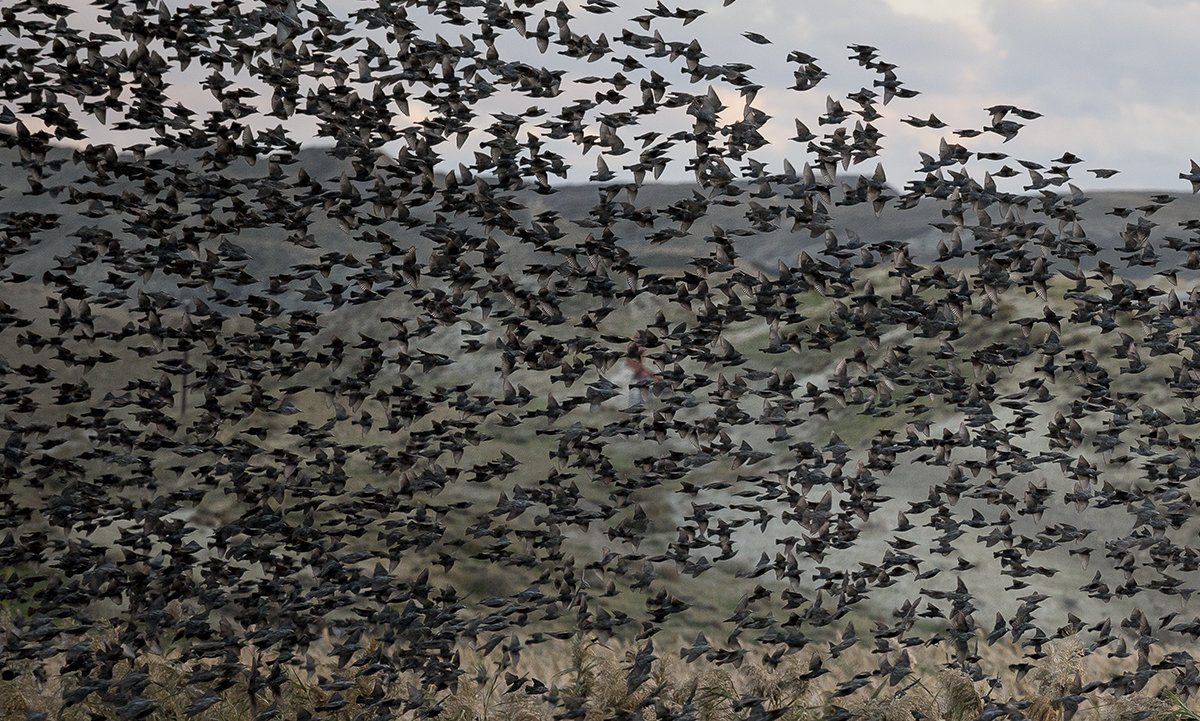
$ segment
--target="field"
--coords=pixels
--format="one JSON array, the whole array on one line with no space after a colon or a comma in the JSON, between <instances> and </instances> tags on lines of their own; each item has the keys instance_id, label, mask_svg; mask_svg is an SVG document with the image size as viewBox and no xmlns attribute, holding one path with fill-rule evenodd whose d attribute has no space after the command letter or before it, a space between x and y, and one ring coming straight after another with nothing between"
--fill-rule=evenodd
<instances>
[{"instance_id":1,"label":"field","mask_svg":"<svg viewBox=\"0 0 1200 721\"><path fill-rule=\"evenodd\" d=\"M507 392L483 352L463 354L453 365L379 372L377 387L416 382L414 395L444 397L398 432L381 426L391 410L387 396L369 394L357 401L319 386L348 376L330 371L367 364L382 330L395 323L359 310L331 314L310 341L327 349L336 336L347 350L337 364L314 365L221 398L221 408L288 403L287 414L256 410L212 430L214 408L204 381L165 376L174 398L158 417L168 435L254 444L255 452L285 458L297 451L291 442L335 416L372 415L376 424L332 427L325 437L352 452L332 479L277 486L216 475L210 455L161 450L143 463L155 485L122 488L121 497L147 507L165 491L180 500L158 515L177 538L141 547L140 557L166 559L185 543L197 544L182 560L219 561L247 582L261 584L288 567L296 589L311 593L322 585L316 570L289 564L286 554L246 559L231 551L247 539L245 527L265 507L296 528L311 527L341 540L337 552L344 578L413 579L428 570L463 602L519 614L532 612L503 599L542 587L550 578L539 566L488 562L489 544L472 538L537 479L571 479L586 509L640 508L646 520L636 543L597 528L563 538L560 559L585 559L578 588L609 588L593 602L602 616L630 620L599 636L573 632L571 616L544 620L533 638L490 632L436 651L469 672L442 689L414 669L383 682L369 670L404 646L355 624L354 606L326 605L311 619L320 638L294 647L268 635L263 647L179 639L153 651L121 643L122 632L150 636L144 609L133 615L120 592L86 605L95 622L38 611L72 582L56 563L13 566L7 572L10 634L32 653L39 638L71 638L68 650L10 673L3 691L10 714L28 710L85 719L132 687L155 703L150 718L306 718L310 712L337 718L369 718L385 708L406 718L448 713L450 718L547 718L564 703L590 719L632 712L656 718L691 712L704 719L784 716L788 718L974 718L984 705L1033 718L1063 718L1076 703L1083 717L1126 719L1145 711L1178 717L1186 708L1159 692L1172 686L1164 659L1181 639L1171 632L1122 640L1094 626L1057 641L976 632L957 656L937 643L945 627L931 603L915 618L922 601L914 571L954 574L977 590L954 604L980 619L1014 615L990 569L1002 557L978 541L894 577L886 593L864 594L853 606L829 605L756 570L754 558L786 548L785 524L774 513L759 530L759 508L728 506L770 491L749 480L787 469L778 459L710 463L654 484L625 488L616 480L632 478L664 453L696 451L706 406L662 394L645 410L624 409L630 378L620 361L599 374L613 381L612 392L593 409L579 386L541 373L513 371L506 380L522 397L510 407L535 419L516 426L491 417L468 428L478 442L443 447L388 472L369 451L391 443L418 449L433 428L470 417L445 388L496 399ZM824 444L833 433L852 448L870 448L891 434L892 419L921 402L897 389L888 414L863 414L856 403L828 404L822 421L789 426L787 443ZM748 365L827 386L845 372L834 359L854 354L852 340L826 354L768 353L770 330L758 322L731 325L724 336L745 352ZM340 500L381 493L429 499L408 512L418 521L428 506L437 510L436 539L400 555L388 551L395 511L363 515L349 524ZM957 353L970 358L1009 335L1000 323L1049 309L1069 313L1070 285L1053 280L1045 299L1009 295L989 319L966 318ZM117 509L88 523L54 522L50 503L21 530L27 538L39 530L73 547L116 549L138 526ZM178 360L198 369L208 357L201 347L145 359L132 350L102 376L89 376L93 395L118 396ZM1095 558L1090 572L1064 552L1060 567L1038 589L1058 590L1035 616L1042 628L1105 609L1067 593L1108 562ZM54 458L76 458L89 475L102 478L123 462L112 457L85 460L95 438L62 423L87 407L68 404L40 413ZM698 568L666 558L682 527L730 523L729 544L740 553ZM758 630L771 614L761 599L789 595L810 619L834 611L838 623L807 627L783 657ZM885 497L859 532L890 532L890 523L876 521L910 509L930 491L913 466L897 465L880 481ZM519 474L502 480L405 491L423 470L486 467L500 449ZM563 428L605 434L607 471L580 474L563 463ZM490 322L449 326L424 340L420 352L448 356L462 343L492 344L504 327ZM686 313L635 303L621 305L603 320L599 333L683 322ZM816 578L886 564L890 550L869 544L830 554L807 568ZM934 340L891 332L872 351L871 364L900 348L913 358L931 358L941 346ZM916 415L928 438L962 431L966 417L942 406ZM31 508L71 487L51 480L10 487L10 503ZM791 327L808 333L837 312L835 300L813 293L797 299L810 319ZM257 638L267 627L246 625L235 611L203 616L223 637ZM95 311L89 333L104 339L139 317L116 308ZM253 327L234 317L212 328L209 349L244 343ZM1064 344L1100 352L1109 334L1085 326L1059 336ZM1141 400L1174 415L1182 414L1167 388L1139 382ZM5 358L11 366L52 363L48 351L21 344ZM724 443L772 447L771 429L758 427L729 435ZM1026 534L1079 516L1069 505L1025 522ZM628 566L654 556L655 605ZM518 539L542 523L522 512L506 519L505 531ZM179 595L161 610L180 620L201 610ZM942 544L930 529L913 529L903 538L933 550ZM650 648L634 636L637 618L658 620ZM882 296L897 291L896 281L881 271L866 278ZM994 501L968 494L959 508L993 514ZM1023 374L994 381L996 393L1020 395ZM694 648L697 632L714 640L685 665L678 650ZM68 669L104 660L98 683ZM23 329L31 337L52 335L52 315ZM658 616L663 599L687 599L683 606ZM702 364L681 360L687 376L705 371ZM51 393L33 393L26 397L48 408ZM163 312L163 324L182 323L183 313ZM33 318L37 296L6 301L25 304ZM587 311L569 301L562 308L571 317ZM563 410L544 419L552 396ZM715 509L709 522L696 510L707 503ZM418 307L400 307L395 316L417 316ZM1136 629L1139 610L1119 625ZM1064 476L1051 479L1057 489L1071 488ZM106 550L112 564L131 560ZM389 357L401 344L380 346ZM145 422L131 409L127 422ZM1015 414L994 422L1020 423ZM638 706L656 688L651 705Z\"/></svg>"},{"instance_id":2,"label":"field","mask_svg":"<svg viewBox=\"0 0 1200 721\"><path fill-rule=\"evenodd\" d=\"M330 636L306 650L301 670L287 670L279 654L250 646L233 658L186 662L180 648L131 655L122 651L119 630L102 621L66 630L77 641L75 654L86 648L111 659L103 683L85 682L71 668L71 657L46 666L33 662L11 669L0 685L0 711L10 718L107 718L104 700L134 687L153 703L153 710L117 707L117 717L226 721L277 718L361 719L388 713L399 719L429 718L534 721L563 718L603 719L639 716L646 719L693 718L703 721L752 718L812 719L827 718L897 721L920 718L960 721L988 715L1047 721L1073 718L1111 721L1193 719L1196 715L1151 672L1138 671L1174 650L1157 644L1134 656L1095 653L1071 637L1026 650L1005 640L990 646L975 638L973 666L987 683L975 681L935 648L919 646L884 654L841 643L769 660L750 652L738 665L718 665L662 650L667 638L632 645L583 636L505 651L511 663L501 666L463 647L459 661L467 672L449 689L423 688L416 674L385 683L370 679L368 659L377 640L358 638L363 658L339 652L346 644ZM198 678L218 678L203 694L194 689ZM1091 690L1113 680L1118 690L1096 695Z\"/></svg>"},{"instance_id":3,"label":"field","mask_svg":"<svg viewBox=\"0 0 1200 721\"><path fill-rule=\"evenodd\" d=\"M922 95L874 45L845 44L848 89L808 94L836 68L802 49L777 49L733 0L692 8L601 0L444 0L60 3L29 0L0 7L0 721L271 721L433 719L452 721L1022 721L1196 721L1200 519L1200 200L1158 190L1086 192L1078 184L1114 176L1064 149L1033 160L1016 137L1043 112L996 100L954 126L922 108L926 98L983 105L956 76L954 96ZM866 4L894 15L907 51L923 44L909 14L934 2ZM931 139L905 169L883 168L884 143ZM781 27L815 10L780 2L757 6ZM1180 162L1179 187L1200 191L1200 164ZM782 50L761 72L739 57ZM1094 137L1100 113L1061 138ZM974 46L989 27L965 25Z\"/></svg>"}]
</instances>

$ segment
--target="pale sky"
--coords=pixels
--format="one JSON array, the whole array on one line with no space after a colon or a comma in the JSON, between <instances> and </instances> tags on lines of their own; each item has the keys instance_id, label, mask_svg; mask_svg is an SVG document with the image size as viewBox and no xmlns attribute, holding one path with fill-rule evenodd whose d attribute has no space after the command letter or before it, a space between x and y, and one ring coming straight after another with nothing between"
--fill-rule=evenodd
<instances>
[{"instance_id":1,"label":"pale sky","mask_svg":"<svg viewBox=\"0 0 1200 721\"><path fill-rule=\"evenodd\" d=\"M1007 103L1041 112L1043 117L1028 123L1017 138L1003 145L991 134L996 149L1040 160L1054 158L1067 149L1086 160L1079 166L1117 168L1123 172L1103 184L1109 187L1191 187L1177 175L1189 167L1188 158L1200 155L1200 80L1191 69L1195 30L1200 27L1200 2L1122 2L1118 0L981 2L894 0L887 3L853 3L860 8L875 7L879 13L862 13L836 25L841 33L860 32L897 64L910 85L925 93L917 98L954 128L980 125L983 108L995 103ZM936 14L920 10L943 5ZM834 10L820 14L831 21ZM906 8L903 15L895 12L896 5Z\"/></svg>"},{"instance_id":2,"label":"pale sky","mask_svg":"<svg viewBox=\"0 0 1200 721\"><path fill-rule=\"evenodd\" d=\"M777 91L761 93L755 104L782 122L778 130L785 138L794 132L791 117L823 113L826 95L842 96L870 84L874 75L849 58L848 43L877 46L880 59L896 64L899 78L922 95L878 108L887 118L876 122L889 149L882 162L890 178L912 177L919 149L936 155L938 139L959 140L953 129L982 127L990 121L985 106L1009 104L1043 113L1006 144L995 133L959 141L973 150L997 151L1046 164L1067 150L1084 159L1073 174L1081 187L1116 189L1136 187L1190 191L1190 184L1178 177L1200 153L1200 74L1195 73L1195 34L1200 28L1200 2L1096 0L862 0L818 3L805 0L738 0L728 7L715 0L702 5L711 11L680 31L692 31L712 57L727 57L755 65L755 81ZM784 58L792 48L814 55L829 77L805 93L787 90L793 79ZM917 129L897 121L909 115L925 118L931 112L950 125L944 129ZM743 29L758 31L774 43L759 47L737 35ZM1122 173L1099 182L1085 168L1115 168Z\"/></svg>"},{"instance_id":3,"label":"pale sky","mask_svg":"<svg viewBox=\"0 0 1200 721\"><path fill-rule=\"evenodd\" d=\"M738 0L725 8L720 0L674 0L664 5L704 8L707 13L685 27L680 20L655 18L653 26L668 40L699 40L710 63L741 62L754 66L747 76L764 87L754 105L773 117L762 132L773 142L753 155L778 171L785 156L798 166L807 159L803 147L786 139L795 133L793 118L803 119L814 132L828 132L816 124L830 94L849 110L857 106L844 96L867 86L878 76L848 58L847 44L877 46L880 59L896 64L898 78L921 95L877 106L886 117L874 123L885 136L882 162L894 186L914 177L920 151L936 154L941 137L979 151L996 151L1045 164L1068 150L1085 160L1073 172L1074 182L1084 188L1151 188L1190 193L1190 185L1178 176L1200 152L1200 74L1194 73L1195 33L1200 27L1200 2L1103 0L861 0L817 3L806 0ZM640 52L613 41L625 27L644 32L633 20L655 2L618 0L618 8L606 16L580 10L583 0L568 0L575 32L607 35L615 52L596 64L575 63L551 51L539 56L531 41L503 41L500 49L509 59L567 69L562 103L593 95L600 86L573 83L585 75L610 75L620 68L611 59ZM984 127L991 120L984 107L1006 103L1042 113L1007 144L993 134L962 140L952 130ZM214 101L198 84L208 71L196 65L172 78L169 96L199 110ZM794 65L784 60L792 49L814 55L829 77L805 93L792 90ZM595 150L584 158L566 140L554 148L574 166L572 180L585 180L596 168ZM706 84L693 84L664 58L644 62L664 75L674 89L703 95ZM91 140L126 146L144 139L131 133L113 133L90 122ZM509 94L478 110L516 112L541 101ZM689 126L690 120L679 111L646 122L645 128L669 132ZM898 121L910 115L926 118L931 112L950 125L945 129L915 128ZM728 108L722 119L740 118L743 102L729 87L716 86ZM372 3L361 0L325 0L335 12L347 14ZM70 0L79 13L73 23L91 29L86 17L97 9L85 0ZM459 151L447 151L448 160L470 162L482 133ZM626 73L635 83L625 91L633 104L641 100L636 84L648 71ZM1115 168L1122 172L1109 180L1096 180L1086 168ZM772 45L756 45L740 34L751 30L772 39ZM436 30L452 40L474 28L445 26ZM663 179L684 180L689 177L678 160ZM637 159L633 153L607 162L615 172ZM272 128L279 120L265 117L249 120L255 127ZM300 140L313 130L311 122L292 128ZM558 1L548 0L532 11L552 12ZM849 171L871 174L876 159ZM625 128L626 142L637 149L631 138L643 128ZM979 165L979 175L1004 163Z\"/></svg>"}]
</instances>

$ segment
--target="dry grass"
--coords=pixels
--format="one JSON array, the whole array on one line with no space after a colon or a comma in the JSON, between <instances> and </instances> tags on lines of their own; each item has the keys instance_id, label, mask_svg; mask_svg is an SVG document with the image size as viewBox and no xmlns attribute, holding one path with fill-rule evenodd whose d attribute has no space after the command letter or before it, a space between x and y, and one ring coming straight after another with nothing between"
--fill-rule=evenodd
<instances>
[{"instance_id":1,"label":"dry grass","mask_svg":"<svg viewBox=\"0 0 1200 721\"><path fill-rule=\"evenodd\" d=\"M1013 658L1027 658L1018 647L997 646L983 651L973 679L936 646L906 650L911 671L898 677L879 671L881 656L857 645L837 655L795 653L769 665L761 655L748 654L741 666L682 661L674 649L686 645L660 638L654 645L605 643L589 637L547 642L508 667L467 647L458 650L463 674L449 690L423 686L415 675L372 670L354 660L344 664L331 654L332 638L307 650L308 668L297 668L277 653L248 647L201 657L178 648L133 652L112 624L99 622L79 638L74 654L85 648L107 661L72 669L72 653L60 653L5 669L0 685L0 718L75 721L146 719L150 721L251 721L328 719L438 718L450 721L549 721L556 718L603 719L690 719L713 721L753 718L795 721L837 718L859 721L965 721L995 714L1038 721L1065 721L1069 718L1114 721L1200 719L1170 688L1171 679L1156 677L1137 695L1086 695L1073 714L1064 701L1088 682L1113 678L1130 669L1128 659L1110 659L1101 650L1090 654L1073 637L1046 644L1024 678L1011 668ZM374 642L363 638L358 660L374 652ZM134 696L148 700L142 708L127 705ZM1 618L5 635L13 632L11 618ZM865 678L847 694L845 682ZM813 676L816 661L829 672Z\"/></svg>"}]
</instances>

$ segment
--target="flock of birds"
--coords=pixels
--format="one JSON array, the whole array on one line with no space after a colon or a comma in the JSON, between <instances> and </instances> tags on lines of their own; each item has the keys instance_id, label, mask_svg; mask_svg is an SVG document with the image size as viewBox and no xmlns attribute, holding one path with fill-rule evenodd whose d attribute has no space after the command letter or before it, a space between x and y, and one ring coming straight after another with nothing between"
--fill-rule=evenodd
<instances>
[{"instance_id":1,"label":"flock of birds","mask_svg":"<svg viewBox=\"0 0 1200 721\"><path fill-rule=\"evenodd\" d=\"M612 0L385 0L341 15L319 0L178 4L99 0L84 11L46 0L21 0L0 9L0 136L22 181L0 190L0 525L0 668L37 670L50 658L82 680L63 701L102 700L124 721L153 711L143 683L109 684L114 664L141 649L181 648L183 661L206 661L189 714L201 713L236 676L275 692L325 631L335 630L332 654L352 677L419 672L427 685L403 699L373 698L380 713L410 712L462 674L458 652L468 644L515 668L524 648L576 634L624 634L643 646L630 668L630 691L648 681L655 634L702 599L677 597L663 575L705 579L732 567L747 585L718 642L703 633L680 656L722 663L806 653L814 679L826 659L859 641L872 644L882 662L838 687L846 695L875 678L902 678L901 652L911 645L944 642L954 663L979 676L979 643L1021 642L1033 650L1058 635L1085 633L1092 648L1136 657L1136 671L1072 691L1132 691L1170 670L1181 693L1200 687L1200 669L1185 651L1151 658L1158 638L1200 636L1200 618L1187 611L1200 563L1193 541L1200 383L1199 294L1182 286L1200 264L1200 218L1164 236L1151 218L1172 196L1123 209L1122 261L1159 271L1143 283L1102 259L1082 220L1088 197L1070 182L1080 157L1033 162L962 145L981 134L1011 139L1039 113L1005 104L986 108L989 122L921 154L914 180L896 190L881 169L845 176L879 155L885 106L917 95L872 46L848 47L872 85L828 103L819 118L795 121L797 161L773 170L753 155L769 144L751 65L715 62L696 39L671 39L706 12L656 3L611 37L587 32L592 19L630 9ZM885 216L932 204L943 211L935 257L924 263L904 241L865 242L834 227L839 207L862 204ZM1059 571L1058 548L1073 562L1106 559L1080 592L1122 611L1114 618L1067 617L1047 627L1042 584ZM552 209L573 152L596 155L595 206L577 218ZM980 618L981 592L964 583L981 545L1017 611ZM803 251L769 269L744 262L738 249L779 228L790 228ZM694 192L662 207L638 205L641 185L680 164L694 177ZM893 518L891 471L920 465L931 482ZM654 393L626 410L622 361L645 356ZM521 435L548 440L554 469L532 476L509 443ZM638 250L657 244L702 248L686 265L667 271L640 263ZM814 426L867 415L880 429L859 448ZM813 56L792 51L796 93L816 92L828 74ZM333 176L300 166L303 128L328 147ZM457 591L462 566L494 569L492 593ZM846 622L868 599L892 609L867 634ZM778 550L747 560L738 545L770 528ZM86 633L104 615L120 624L119 643L90 643ZM655 492L672 496L679 518L657 518L641 502ZM547 680L511 675L509 686L559 701ZM636 440L661 448L622 466L612 451ZM1183 610L1159 616L1138 606L1144 598L1180 598ZM250 644L271 655L267 666L247 669L235 651ZM705 221L715 209L744 211L738 228ZM234 507L207 527L197 520L216 498ZM877 563L838 561L854 546L876 548ZM453 170L442 159L470 142L477 152ZM947 123L910 115L901 122L937 131ZM788 364L817 358L823 371L807 376ZM899 581L920 586L913 596L889 595ZM1012 176L1029 177L1021 193L1002 190ZM1068 508L1075 522L1042 522ZM1200 187L1200 166L1179 176Z\"/></svg>"}]
</instances>

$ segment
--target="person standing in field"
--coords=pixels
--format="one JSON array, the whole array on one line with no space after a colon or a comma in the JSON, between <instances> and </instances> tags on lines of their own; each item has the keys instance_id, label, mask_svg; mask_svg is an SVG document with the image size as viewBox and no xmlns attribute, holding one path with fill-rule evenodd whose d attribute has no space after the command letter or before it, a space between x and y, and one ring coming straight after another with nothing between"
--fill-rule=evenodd
<instances>
[{"instance_id":1,"label":"person standing in field","mask_svg":"<svg viewBox=\"0 0 1200 721\"><path fill-rule=\"evenodd\" d=\"M632 378L630 382L629 401L627 408L633 408L639 405L648 407L653 400L653 391L652 384L656 381L661 380L661 376L652 372L645 364L645 348L639 344L627 357L626 362L627 367L632 371Z\"/></svg>"}]
</instances>

